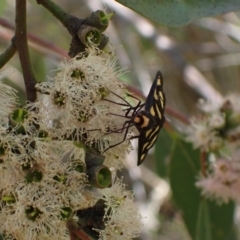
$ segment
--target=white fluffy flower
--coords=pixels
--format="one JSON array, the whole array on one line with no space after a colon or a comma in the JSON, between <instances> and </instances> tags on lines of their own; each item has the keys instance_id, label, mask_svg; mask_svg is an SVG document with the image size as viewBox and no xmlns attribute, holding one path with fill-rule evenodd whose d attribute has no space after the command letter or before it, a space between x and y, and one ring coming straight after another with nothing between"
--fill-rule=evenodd
<instances>
[{"instance_id":1,"label":"white fluffy flower","mask_svg":"<svg viewBox=\"0 0 240 240\"><path fill-rule=\"evenodd\" d=\"M13 109L17 107L15 106L18 106L18 98L16 94L16 90L9 86L3 83L2 80L5 76L9 74L14 70L7 70L0 73L0 100L1 98L0 107L0 123L1 127L8 127L9 118L8 118L10 113L12 113Z\"/></svg>"},{"instance_id":2,"label":"white fluffy flower","mask_svg":"<svg viewBox=\"0 0 240 240\"><path fill-rule=\"evenodd\" d=\"M240 108L239 106L240 96L231 94L223 98L221 103L214 104L213 102L209 102L202 100L200 102L200 107L203 112L202 116L198 118L192 118L190 121L190 125L187 129L187 141L192 142L195 148L200 148L205 151L217 151L225 146L231 148L236 146L236 141L239 146L240 138L239 130L240 122Z\"/></svg>"},{"instance_id":3,"label":"white fluffy flower","mask_svg":"<svg viewBox=\"0 0 240 240\"><path fill-rule=\"evenodd\" d=\"M41 183L29 184L23 183L19 183L13 191L15 191L16 199L16 203L5 206L1 211L7 216L6 221L4 224L5 231L12 234L16 239L23 239L27 240L38 239L59 239L66 240L68 236L64 221L62 221L60 213L61 213L61 208L65 206L63 199L63 195L60 194L61 190L57 188L56 183L52 182L48 182L42 181Z\"/></svg>"},{"instance_id":4,"label":"white fluffy flower","mask_svg":"<svg viewBox=\"0 0 240 240\"><path fill-rule=\"evenodd\" d=\"M68 62L64 62L58 70L59 71L55 78L48 82L39 83L36 88L42 93L46 93L49 95L43 95L35 106L39 109L39 115L48 127L52 135L60 137L64 135L70 135L75 129L80 140L84 134L85 142L91 144L97 141L99 149L101 152L110 146L119 142L123 139L125 132L119 133L115 133L112 131L121 129L123 125L124 121L123 117L125 113L120 104L126 104L123 100L125 92L124 84L117 79L123 71L116 69L116 60L107 54L101 53L97 49L89 48L86 53L77 56ZM107 134L109 129L112 134Z\"/></svg>"},{"instance_id":5,"label":"white fluffy flower","mask_svg":"<svg viewBox=\"0 0 240 240\"><path fill-rule=\"evenodd\" d=\"M130 192L125 190L125 186L120 179L117 179L111 188L107 188L100 191L101 197L104 201L106 206L105 211L105 230L94 229L99 232L101 240L109 240L113 239L120 240L124 240L131 239L140 235L140 229L142 225L141 220L141 215L139 214L133 199L133 194Z\"/></svg>"},{"instance_id":6,"label":"white fluffy flower","mask_svg":"<svg viewBox=\"0 0 240 240\"><path fill-rule=\"evenodd\" d=\"M210 199L214 199L221 203L226 203L232 200L240 203L240 163L239 159L237 160L222 159L218 159L215 163L212 164L212 172L206 177L201 176L196 183L197 187L201 188L202 194Z\"/></svg>"},{"instance_id":7,"label":"white fluffy flower","mask_svg":"<svg viewBox=\"0 0 240 240\"><path fill-rule=\"evenodd\" d=\"M222 146L222 142L221 138L217 136L217 131L215 130L210 126L209 125L208 118L199 119L195 118L194 118L190 120L190 125L187 130L187 135L186 140L192 142L195 148L200 148L206 151L213 150Z\"/></svg>"},{"instance_id":8,"label":"white fluffy flower","mask_svg":"<svg viewBox=\"0 0 240 240\"><path fill-rule=\"evenodd\" d=\"M209 117L208 121L209 123L209 127L213 129L222 129L225 125L226 121L225 116L225 114L220 112L213 112Z\"/></svg>"},{"instance_id":9,"label":"white fluffy flower","mask_svg":"<svg viewBox=\"0 0 240 240\"><path fill-rule=\"evenodd\" d=\"M141 226L140 217L134 204L132 193L126 191L122 181L118 180L109 188L101 190L101 196L90 200L85 188L89 181L88 171L90 167L85 163L87 151L92 151L98 155L103 154L100 158L104 160L104 166L115 171L122 168L122 162L126 153L132 148L128 138L134 135L133 128L129 129L123 127L126 120L124 108L131 106L124 100L125 94L125 86L117 79L123 71L116 68L116 60L105 53L91 47L84 54L79 55L67 62L62 63L55 77L48 82L38 83L37 88L41 94L35 103L28 103L23 109L16 109L15 92L5 85L1 87L0 95L5 101L0 107L0 133L1 137L0 148L0 233L4 233L4 238L9 240L52 239L66 240L70 238L66 226L68 220L75 221L74 212L86 209L99 199L104 200L106 206L104 219L105 229L98 229L100 239L130 239L139 235ZM8 120L10 112L12 118L12 122ZM103 152L113 145L117 145L105 152Z\"/></svg>"}]
</instances>

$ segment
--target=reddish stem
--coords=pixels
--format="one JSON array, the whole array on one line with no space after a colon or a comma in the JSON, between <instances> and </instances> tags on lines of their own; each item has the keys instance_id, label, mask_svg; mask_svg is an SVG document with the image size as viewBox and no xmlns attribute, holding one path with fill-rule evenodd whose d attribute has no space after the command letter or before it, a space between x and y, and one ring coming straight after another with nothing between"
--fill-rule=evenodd
<instances>
[{"instance_id":1,"label":"reddish stem","mask_svg":"<svg viewBox=\"0 0 240 240\"><path fill-rule=\"evenodd\" d=\"M206 159L207 155L205 151L201 151L200 164L201 162L201 173L204 174L202 175L206 177L207 173L206 175L206 166L207 160Z\"/></svg>"},{"instance_id":2,"label":"reddish stem","mask_svg":"<svg viewBox=\"0 0 240 240\"><path fill-rule=\"evenodd\" d=\"M93 240L93 238L89 236L78 226L77 225L73 220L69 220L66 225L67 225L68 231L69 229L70 240L79 240L77 239L86 240Z\"/></svg>"},{"instance_id":3,"label":"reddish stem","mask_svg":"<svg viewBox=\"0 0 240 240\"><path fill-rule=\"evenodd\" d=\"M190 123L189 118L185 115L168 106L165 107L165 112L170 116L174 117L183 123L187 125L191 124Z\"/></svg>"},{"instance_id":4,"label":"reddish stem","mask_svg":"<svg viewBox=\"0 0 240 240\"><path fill-rule=\"evenodd\" d=\"M46 41L42 39L31 33L27 33L27 35L28 39L37 44L40 46L41 46L54 52L55 52L64 57L68 57L68 55L66 51L65 51L48 41ZM0 25L8 29L15 30L15 27L10 23L4 19L0 18Z\"/></svg>"},{"instance_id":5,"label":"reddish stem","mask_svg":"<svg viewBox=\"0 0 240 240\"><path fill-rule=\"evenodd\" d=\"M190 122L189 121L188 117L181 113L175 110L168 106L165 107L165 112L170 116L174 117L183 123L187 125L189 125ZM141 98L145 99L144 95L143 95L142 91L139 90L131 86L127 86L127 89L135 95Z\"/></svg>"}]
</instances>

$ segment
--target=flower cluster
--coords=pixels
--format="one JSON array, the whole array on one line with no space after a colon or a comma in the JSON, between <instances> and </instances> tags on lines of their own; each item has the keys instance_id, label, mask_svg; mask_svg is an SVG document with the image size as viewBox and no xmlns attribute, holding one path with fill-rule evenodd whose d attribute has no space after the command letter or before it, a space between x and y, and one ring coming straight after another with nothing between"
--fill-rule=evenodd
<instances>
[{"instance_id":1,"label":"flower cluster","mask_svg":"<svg viewBox=\"0 0 240 240\"><path fill-rule=\"evenodd\" d=\"M240 107L239 100L240 102L240 97L236 95L229 95L224 98L221 103L217 105L213 103L200 100L199 105L204 114L203 116L199 117L192 118L190 121L190 126L187 131L187 140L193 143L196 148L200 148L205 151L217 151L222 148L226 146L238 146L240 142Z\"/></svg>"},{"instance_id":2,"label":"flower cluster","mask_svg":"<svg viewBox=\"0 0 240 240\"><path fill-rule=\"evenodd\" d=\"M122 99L125 94L125 85L117 79L123 71L116 68L116 59L109 57L109 55L95 48L89 48L87 52L79 55L67 62L63 62L55 78L37 85L37 88L42 94L38 103L34 104L34 108L40 109L38 115L41 116L41 121L44 125L49 127L48 132L54 138L62 138L62 136L71 136L74 130L75 139L84 141L87 145L95 144L100 152L103 152L111 146L121 141L124 137L124 129L121 131L124 119L124 112L120 104L126 104ZM123 158L126 152L130 150L129 144L124 144L106 152L106 157L111 155L111 167L121 168L118 158Z\"/></svg>"},{"instance_id":3,"label":"flower cluster","mask_svg":"<svg viewBox=\"0 0 240 240\"><path fill-rule=\"evenodd\" d=\"M207 176L200 176L196 183L197 187L201 188L203 195L216 200L221 203L227 203L230 199L239 202L240 198L239 191L240 181L239 174L240 167L239 154L238 154L240 146L240 97L232 94L225 97L220 104L216 104L209 102L201 101L199 105L204 114L199 118L192 118L188 130L187 140L193 143L195 148L199 148L203 151L214 154L216 160L212 161L209 161L209 168L207 172Z\"/></svg>"},{"instance_id":4,"label":"flower cluster","mask_svg":"<svg viewBox=\"0 0 240 240\"><path fill-rule=\"evenodd\" d=\"M126 153L131 149L130 141L125 141L120 145L110 148L125 139L124 118L124 111L121 106L127 106L124 97L125 91L124 84L117 79L123 71L117 69L115 59L95 48L89 48L85 53L79 55L67 62L62 63L55 77L47 82L39 83L36 87L40 94L37 102L28 104L23 108L18 108L16 93L13 89L0 82L0 95L2 100L0 106L0 235L2 239L16 240L51 239L69 239L69 230L66 223L74 219L78 221L75 215L77 211L87 209L95 204L102 197L105 203L102 208L104 212L104 227L98 226L91 230L99 234L99 239L131 239L139 234L140 226L140 218L134 205L132 195L125 190L123 185L118 179L112 187L100 191L100 197L92 196L91 200L85 186L92 185L102 188L108 186L111 181L111 172L122 168L122 161ZM109 238L115 234L119 228L119 235L123 238ZM133 134L130 130L126 140ZM126 195L126 199L120 199Z\"/></svg>"},{"instance_id":5,"label":"flower cluster","mask_svg":"<svg viewBox=\"0 0 240 240\"><path fill-rule=\"evenodd\" d=\"M217 200L217 202L222 203L227 203L232 200L238 203L240 202L240 160L238 156L238 159L219 159L214 162L211 166L211 171L207 177L201 176L196 183L196 186L202 189L202 194L208 198Z\"/></svg>"},{"instance_id":6,"label":"flower cluster","mask_svg":"<svg viewBox=\"0 0 240 240\"><path fill-rule=\"evenodd\" d=\"M137 211L136 207L134 206L133 199L133 193L125 191L125 186L119 178L112 187L107 189L103 189L101 192L102 196L101 197L104 201L106 206L105 215L104 217L106 221L104 230L98 230L100 233L100 240L109 240L113 239L120 240L131 239L135 237L139 236L140 230L142 225L140 221L141 217Z\"/></svg>"}]
</instances>

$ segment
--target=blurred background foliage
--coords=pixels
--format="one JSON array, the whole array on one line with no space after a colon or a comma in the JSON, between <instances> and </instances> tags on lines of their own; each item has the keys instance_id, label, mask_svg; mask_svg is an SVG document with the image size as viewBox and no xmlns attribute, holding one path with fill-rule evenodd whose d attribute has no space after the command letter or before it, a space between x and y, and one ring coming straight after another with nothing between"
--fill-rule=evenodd
<instances>
[{"instance_id":1,"label":"blurred background foliage","mask_svg":"<svg viewBox=\"0 0 240 240\"><path fill-rule=\"evenodd\" d=\"M216 17L198 19L185 26L177 27L170 27L152 22L129 9L112 0L58 0L57 3L68 12L80 18L86 18L94 11L100 9L109 12L114 11L116 12L106 32L115 47L115 51L121 67L127 67L126 73L121 76L121 80L127 83L130 89L142 99L147 95L157 70L162 72L164 79L164 90L167 97L166 124L155 147L149 154L142 167L136 167L137 152L133 151L126 157L124 173L125 181L134 192L141 214L145 217L142 232L141 239L152 239L169 240L191 239L183 223L183 215L172 199L167 175L171 177L171 188L181 190L181 186L175 185L183 180L183 184L188 184L187 179L182 179L182 175L178 176L177 171L193 179L200 167L196 166L196 172L189 176L183 149L194 151L191 146L174 140L179 139L179 134L185 127L184 122L175 117L176 113L184 119L188 119L192 116L198 114L197 101L201 98L217 101L223 96L231 92L240 93L240 87L240 12L232 12ZM38 81L45 81L50 77L54 75L54 71L62 60L68 58L67 54L71 38L67 31L51 14L33 0L28 0L28 29L30 49L30 56L35 74ZM13 33L15 10L15 1L9 0L0 0L0 51L2 52L9 46ZM2 69L12 67L16 69L15 73L10 75L7 81L19 91L22 104L25 99L23 79L17 54ZM235 230L226 238L216 237L211 239L239 239ZM196 215L189 219L197 221L197 210L194 205L190 212ZM235 223L238 227L240 221L238 208L236 208ZM180 191L179 195L184 194L186 199L183 203L188 205L188 198L193 196ZM226 221L231 224L228 229L232 228L231 217L226 217ZM230 203L228 214L233 211L233 204ZM192 153L190 159L195 154L198 159L200 153ZM222 223L218 229L224 228L226 222ZM205 204L203 203L200 208L205 212ZM179 149L176 144L184 144ZM170 158L173 164L169 167ZM191 226L187 228L191 234ZM201 220L198 224L201 230ZM199 197L199 191L195 193ZM177 192L175 198L179 197Z\"/></svg>"}]
</instances>

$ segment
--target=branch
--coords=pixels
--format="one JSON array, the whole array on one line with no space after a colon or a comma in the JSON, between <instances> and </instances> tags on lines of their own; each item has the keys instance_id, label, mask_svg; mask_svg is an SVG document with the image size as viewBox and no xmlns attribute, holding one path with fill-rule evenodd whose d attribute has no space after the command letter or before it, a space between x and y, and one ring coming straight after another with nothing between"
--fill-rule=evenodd
<instances>
[{"instance_id":1,"label":"branch","mask_svg":"<svg viewBox=\"0 0 240 240\"><path fill-rule=\"evenodd\" d=\"M0 56L0 69L13 57L17 50L13 43L11 43L11 44Z\"/></svg>"},{"instance_id":2,"label":"branch","mask_svg":"<svg viewBox=\"0 0 240 240\"><path fill-rule=\"evenodd\" d=\"M50 0L36 0L38 4L42 5L44 7L56 17L67 29L72 36L76 34L77 31L81 25L83 21L83 20L69 14L63 9L56 4Z\"/></svg>"},{"instance_id":3,"label":"branch","mask_svg":"<svg viewBox=\"0 0 240 240\"><path fill-rule=\"evenodd\" d=\"M18 51L19 57L21 64L26 89L27 99L29 101L33 102L36 100L37 96L35 86L37 82L36 81L34 74L32 70L29 54L28 46L27 41L26 17L26 0L16 0L16 16L15 20L16 26L14 43Z\"/></svg>"},{"instance_id":4,"label":"branch","mask_svg":"<svg viewBox=\"0 0 240 240\"><path fill-rule=\"evenodd\" d=\"M70 46L69 53L68 53L70 57L74 57L81 52L85 52L85 50L88 45L88 38L92 37L91 41L95 44L98 45L100 49L104 49L108 42L108 38L102 34L106 29L108 27L109 21L115 13L111 13L107 15L102 11L98 10L98 11L92 13L91 16L85 19L80 19L74 16L67 13L66 11L50 0L36 0L38 4L40 4L53 14L63 25L63 26L67 28L68 32L71 34L72 38Z\"/></svg>"},{"instance_id":5,"label":"branch","mask_svg":"<svg viewBox=\"0 0 240 240\"><path fill-rule=\"evenodd\" d=\"M71 34L72 38L69 51L69 56L72 57L76 56L78 53L86 51L85 50L85 46L80 40L77 34L80 28L84 21L84 20L78 18L69 14L53 2L50 0L36 0L38 4L40 4L53 14L63 25L68 31Z\"/></svg>"}]
</instances>

